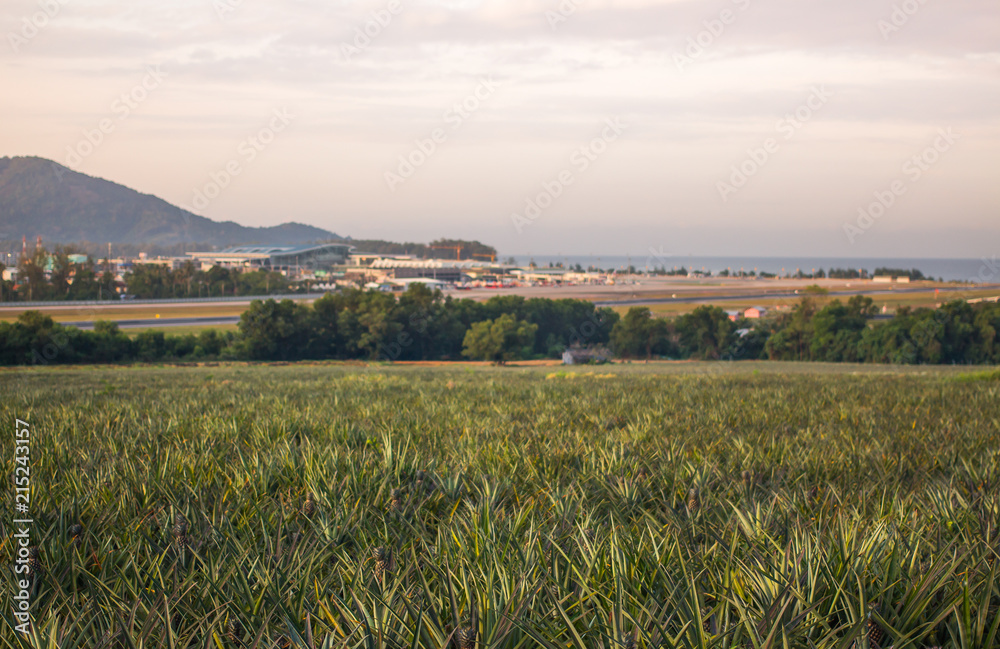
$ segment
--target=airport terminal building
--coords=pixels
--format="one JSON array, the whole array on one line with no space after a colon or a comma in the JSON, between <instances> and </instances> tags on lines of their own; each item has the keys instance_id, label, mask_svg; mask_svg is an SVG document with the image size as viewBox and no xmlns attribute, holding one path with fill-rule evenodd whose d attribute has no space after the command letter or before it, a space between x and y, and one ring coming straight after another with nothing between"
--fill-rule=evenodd
<instances>
[{"instance_id":1,"label":"airport terminal building","mask_svg":"<svg viewBox=\"0 0 1000 649\"><path fill-rule=\"evenodd\" d=\"M190 252L186 255L203 268L217 265L232 268L251 270L264 269L273 271L297 273L328 269L333 266L346 264L353 246L335 243L293 246L239 246L213 252Z\"/></svg>"}]
</instances>

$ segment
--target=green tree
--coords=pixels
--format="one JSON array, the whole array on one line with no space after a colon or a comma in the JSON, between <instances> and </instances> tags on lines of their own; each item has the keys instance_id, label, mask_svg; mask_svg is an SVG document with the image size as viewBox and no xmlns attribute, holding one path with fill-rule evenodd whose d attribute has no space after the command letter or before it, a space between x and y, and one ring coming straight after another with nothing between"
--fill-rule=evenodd
<instances>
[{"instance_id":1,"label":"green tree","mask_svg":"<svg viewBox=\"0 0 1000 649\"><path fill-rule=\"evenodd\" d=\"M47 262L51 264L51 270L49 274L50 293L51 299L61 300L66 299L69 295L72 281L72 276L75 272L74 265L69 258L69 252L61 246L57 246Z\"/></svg>"},{"instance_id":2,"label":"green tree","mask_svg":"<svg viewBox=\"0 0 1000 649\"><path fill-rule=\"evenodd\" d=\"M396 298L392 294L380 291L357 291L356 300L349 309L342 310L338 317L338 328L344 333L347 350L351 357L360 358L376 359L387 346L396 341L402 329L398 316Z\"/></svg>"},{"instance_id":3,"label":"green tree","mask_svg":"<svg viewBox=\"0 0 1000 649\"><path fill-rule=\"evenodd\" d=\"M128 336L120 330L119 325L115 322L99 320L94 323L93 333L87 338L86 361L100 363L117 362L129 359L134 352L132 342Z\"/></svg>"},{"instance_id":4,"label":"green tree","mask_svg":"<svg viewBox=\"0 0 1000 649\"><path fill-rule=\"evenodd\" d=\"M43 247L37 247L32 254L23 256L20 260L18 268L18 278L19 292L24 300L31 301L51 300L53 292L49 283L46 278L46 266L48 262L48 253Z\"/></svg>"},{"instance_id":5,"label":"green tree","mask_svg":"<svg viewBox=\"0 0 1000 649\"><path fill-rule=\"evenodd\" d=\"M649 308L636 306L629 309L625 316L614 325L610 333L610 342L616 354L625 358L638 358L643 356L648 359L656 353L669 353L669 325L665 320L653 318Z\"/></svg>"},{"instance_id":6,"label":"green tree","mask_svg":"<svg viewBox=\"0 0 1000 649\"><path fill-rule=\"evenodd\" d=\"M776 321L776 331L767 341L766 352L770 360L809 360L810 346L812 335L812 319L817 310L816 303L810 298L803 298L790 314L782 314Z\"/></svg>"},{"instance_id":7,"label":"green tree","mask_svg":"<svg viewBox=\"0 0 1000 649\"><path fill-rule=\"evenodd\" d=\"M125 277L126 289L128 294L140 299L159 299L175 297L173 274L170 268L163 265L153 264L136 264Z\"/></svg>"},{"instance_id":8,"label":"green tree","mask_svg":"<svg viewBox=\"0 0 1000 649\"><path fill-rule=\"evenodd\" d=\"M533 348L537 326L524 320L517 320L512 314L503 314L499 318L475 323L465 334L463 342L463 355L470 358L491 361L497 364L530 356Z\"/></svg>"},{"instance_id":9,"label":"green tree","mask_svg":"<svg viewBox=\"0 0 1000 649\"><path fill-rule=\"evenodd\" d=\"M303 357L309 338L308 308L289 300L278 302L272 299L264 300L254 300L242 315L239 324L240 342L249 358L259 360L290 360Z\"/></svg>"},{"instance_id":10,"label":"green tree","mask_svg":"<svg viewBox=\"0 0 1000 649\"><path fill-rule=\"evenodd\" d=\"M692 313L678 317L675 326L680 338L681 352L684 356L699 358L705 360L715 360L728 357L735 342L736 325L722 308L704 305L697 307Z\"/></svg>"},{"instance_id":11,"label":"green tree","mask_svg":"<svg viewBox=\"0 0 1000 649\"><path fill-rule=\"evenodd\" d=\"M68 299L73 300L97 300L101 292L99 288L99 278L92 260L88 258L84 263L74 265L74 270L73 281L68 290Z\"/></svg>"},{"instance_id":12,"label":"green tree","mask_svg":"<svg viewBox=\"0 0 1000 649\"><path fill-rule=\"evenodd\" d=\"M12 282L3 279L3 275L6 270L7 266L0 261L0 302L9 301L13 301L16 299L13 293L12 286Z\"/></svg>"},{"instance_id":13,"label":"green tree","mask_svg":"<svg viewBox=\"0 0 1000 649\"><path fill-rule=\"evenodd\" d=\"M812 319L812 335L810 339L810 359L831 362L855 362L861 357L860 343L869 320L877 311L871 298L857 295L851 297L846 305L836 300L819 310Z\"/></svg>"}]
</instances>

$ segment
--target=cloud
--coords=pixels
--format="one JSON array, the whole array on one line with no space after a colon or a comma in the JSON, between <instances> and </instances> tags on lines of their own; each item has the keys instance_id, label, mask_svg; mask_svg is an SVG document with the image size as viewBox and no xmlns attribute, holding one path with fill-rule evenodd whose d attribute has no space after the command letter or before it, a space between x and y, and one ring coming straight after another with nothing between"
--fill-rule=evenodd
<instances>
[{"instance_id":1,"label":"cloud","mask_svg":"<svg viewBox=\"0 0 1000 649\"><path fill-rule=\"evenodd\" d=\"M178 200L188 200L191 189L277 106L289 106L301 117L257 168L256 183L243 182L214 204L209 216L257 224L293 218L362 236L336 220L364 213L356 227L413 228L413 218L434 224L432 236L475 223L487 234L507 221L509 206L560 164L602 118L621 114L634 125L622 147L559 210L590 226L613 212L626 237L640 238L656 215L672 209L671 218L723 223L752 218L778 228L803 214L833 222L851 201L819 213L811 203L811 196L865 196L933 129L949 125L966 133L965 146L954 153L952 191L936 191L928 204L911 207L912 223L925 227L928 210L977 224L1000 207L1000 196L986 184L980 167L996 165L1000 124L1000 8L994 0L845 0L835 3L812 0L450 0L400 0L400 10L386 20L390 0L250 2L246 0L182 0L166 3L113 0L69 0L20 51L0 46L0 69L13 92L0 99L0 119L17 125L0 152L60 156L149 65L161 64L170 78L81 168ZM712 187L718 178L818 84L834 89L835 96L732 207L718 205ZM381 178L396 156L441 123L449 106L465 97L486 74L502 87L397 196L385 195ZM11 0L0 5L0 34L16 33L39 8L35 0ZM351 57L343 52L374 21L370 43ZM561 6L574 8L553 30L551 16ZM540 226L531 237L557 237ZM280 167L283 183L267 181Z\"/></svg>"}]
</instances>

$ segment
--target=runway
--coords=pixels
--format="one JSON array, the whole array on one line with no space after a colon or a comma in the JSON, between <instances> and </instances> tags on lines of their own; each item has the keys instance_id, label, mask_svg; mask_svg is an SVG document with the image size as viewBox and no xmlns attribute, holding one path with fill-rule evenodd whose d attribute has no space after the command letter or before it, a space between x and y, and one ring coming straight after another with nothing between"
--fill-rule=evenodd
<instances>
[{"instance_id":1,"label":"runway","mask_svg":"<svg viewBox=\"0 0 1000 649\"><path fill-rule=\"evenodd\" d=\"M650 297L608 301L595 301L596 306L634 306L651 304L674 303L693 303L708 302L762 300L767 299L795 299L805 297L809 294L801 290L796 292L785 292L723 295L715 296L699 296L655 298ZM830 291L816 297L833 296L847 296L862 295L866 296L887 295L905 293L927 293L929 288L923 287L901 288L870 290L859 289L855 290ZM942 293L949 292L970 292L970 287L943 287L936 290ZM977 287L978 290L985 287Z\"/></svg>"},{"instance_id":2,"label":"runway","mask_svg":"<svg viewBox=\"0 0 1000 649\"><path fill-rule=\"evenodd\" d=\"M206 327L237 324L241 317L195 317L139 319L113 321L122 329L153 328L162 328L186 326L202 326ZM94 321L78 321L76 322L62 322L59 324L77 327L83 330L94 330Z\"/></svg>"},{"instance_id":3,"label":"runway","mask_svg":"<svg viewBox=\"0 0 1000 649\"><path fill-rule=\"evenodd\" d=\"M803 292L766 292L720 295L708 295L669 297L642 297L641 294L620 300L595 300L596 305L602 307L624 307L655 304L676 303L750 302L754 300L797 299L807 295ZM121 329L163 328L200 326L205 327L239 324L240 316L204 316L206 317L146 318L116 320ZM896 287L892 289L865 290L861 289L831 291L825 295L842 297L861 294L870 296L925 292L929 290L925 287ZM82 320L80 321L64 321L59 324L73 326L86 330L93 330L95 320ZM943 287L938 290L942 293L953 293L968 292L970 287ZM488 293L491 296L512 294L516 291L495 290ZM455 297L467 297L461 294Z\"/></svg>"}]
</instances>

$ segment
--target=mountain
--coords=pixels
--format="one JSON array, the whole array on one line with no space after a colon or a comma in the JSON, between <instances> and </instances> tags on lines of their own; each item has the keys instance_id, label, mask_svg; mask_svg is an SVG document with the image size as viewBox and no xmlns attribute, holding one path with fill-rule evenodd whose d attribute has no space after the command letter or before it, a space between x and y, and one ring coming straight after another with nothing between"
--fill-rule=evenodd
<instances>
[{"instance_id":1,"label":"mountain","mask_svg":"<svg viewBox=\"0 0 1000 649\"><path fill-rule=\"evenodd\" d=\"M53 161L36 157L2 157L0 161L0 240L20 240L23 235L31 239L41 234L45 242L64 243L84 241L170 245L188 242L224 246L247 244L277 245L339 239L338 235L322 229L298 223L285 223L277 226L257 228L243 226L231 221L217 222L184 210L152 195L142 194L122 185L76 172Z\"/></svg>"}]
</instances>

